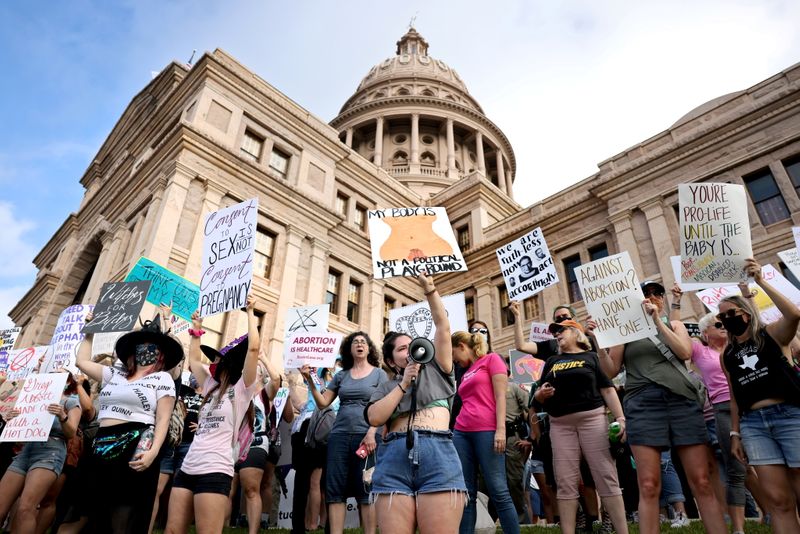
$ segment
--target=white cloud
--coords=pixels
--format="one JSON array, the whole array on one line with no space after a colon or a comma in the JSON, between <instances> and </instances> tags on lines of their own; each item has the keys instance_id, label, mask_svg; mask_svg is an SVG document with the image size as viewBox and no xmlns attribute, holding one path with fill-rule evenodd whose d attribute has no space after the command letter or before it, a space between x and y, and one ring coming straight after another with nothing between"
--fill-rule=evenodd
<instances>
[{"instance_id":1,"label":"white cloud","mask_svg":"<svg viewBox=\"0 0 800 534\"><path fill-rule=\"evenodd\" d=\"M8 312L14 307L30 288L30 285L19 285L8 287L0 288L0 329L10 328L15 326L12 320L8 315Z\"/></svg>"},{"instance_id":2,"label":"white cloud","mask_svg":"<svg viewBox=\"0 0 800 534\"><path fill-rule=\"evenodd\" d=\"M35 228L35 224L31 220L15 215L13 207L10 203L0 201L0 226L3 230L2 252L0 254L0 281L19 277L32 275L35 271L32 261L36 253L34 246L26 239L25 234Z\"/></svg>"}]
</instances>

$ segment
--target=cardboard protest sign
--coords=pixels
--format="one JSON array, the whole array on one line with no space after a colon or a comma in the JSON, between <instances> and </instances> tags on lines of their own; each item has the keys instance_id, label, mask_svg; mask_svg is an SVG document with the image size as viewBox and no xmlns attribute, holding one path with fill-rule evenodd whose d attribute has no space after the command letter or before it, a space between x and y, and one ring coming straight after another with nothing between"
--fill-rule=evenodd
<instances>
[{"instance_id":1,"label":"cardboard protest sign","mask_svg":"<svg viewBox=\"0 0 800 534\"><path fill-rule=\"evenodd\" d=\"M581 265L574 270L588 312L598 325L594 330L599 348L603 348L621 344L656 335L657 331L652 319L644 313L642 305L644 298L638 278L627 251Z\"/></svg>"},{"instance_id":2,"label":"cardboard protest sign","mask_svg":"<svg viewBox=\"0 0 800 534\"><path fill-rule=\"evenodd\" d=\"M312 367L333 367L336 359L343 336L341 333L321 332L309 333L301 332L290 335L284 345L284 367L289 368L299 368L306 364Z\"/></svg>"},{"instance_id":3,"label":"cardboard protest sign","mask_svg":"<svg viewBox=\"0 0 800 534\"><path fill-rule=\"evenodd\" d=\"M0 330L0 373L4 373L8 366L8 352L14 348L17 339L21 331L21 327L15 327L13 328Z\"/></svg>"},{"instance_id":4,"label":"cardboard protest sign","mask_svg":"<svg viewBox=\"0 0 800 534\"><path fill-rule=\"evenodd\" d=\"M85 324L86 315L93 310L93 306L77 304L66 308L60 315L53 335L50 344L52 348L44 362L41 371L46 373L62 368L76 373L75 360L78 348L85 336L81 331Z\"/></svg>"},{"instance_id":5,"label":"cardboard protest sign","mask_svg":"<svg viewBox=\"0 0 800 534\"><path fill-rule=\"evenodd\" d=\"M288 402L289 398L289 387L282 387L278 389L273 400L273 405L275 412L275 418L276 422L281 421L282 413Z\"/></svg>"},{"instance_id":6,"label":"cardboard protest sign","mask_svg":"<svg viewBox=\"0 0 800 534\"><path fill-rule=\"evenodd\" d=\"M497 249L496 254L505 280L509 300L523 300L540 292L545 288L558 283L558 277L554 263L540 228L537 227L529 233Z\"/></svg>"},{"instance_id":7,"label":"cardboard protest sign","mask_svg":"<svg viewBox=\"0 0 800 534\"><path fill-rule=\"evenodd\" d=\"M700 328L698 323L688 322L683 322L684 325L690 337L694 337L699 339L701 334Z\"/></svg>"},{"instance_id":8,"label":"cardboard protest sign","mask_svg":"<svg viewBox=\"0 0 800 534\"><path fill-rule=\"evenodd\" d=\"M14 408L20 411L20 415L8 421L0 435L0 442L39 442L48 440L55 416L47 411L48 405L60 403L62 393L66 384L67 373L48 373L46 374L31 374L25 381Z\"/></svg>"},{"instance_id":9,"label":"cardboard protest sign","mask_svg":"<svg viewBox=\"0 0 800 534\"><path fill-rule=\"evenodd\" d=\"M93 319L81 329L81 333L120 332L130 331L135 327L151 285L151 280L132 282L118 282L106 283L102 286L98 300L94 306Z\"/></svg>"},{"instance_id":10,"label":"cardboard protest sign","mask_svg":"<svg viewBox=\"0 0 800 534\"><path fill-rule=\"evenodd\" d=\"M288 308L286 315L284 337L288 339L291 335L297 333L322 332L326 332L328 328L329 316L329 304Z\"/></svg>"},{"instance_id":11,"label":"cardboard protest sign","mask_svg":"<svg viewBox=\"0 0 800 534\"><path fill-rule=\"evenodd\" d=\"M432 341L436 330L427 301L389 310L389 324L391 330L406 334L413 338L424 337ZM441 297L450 322L451 332L468 331L468 323L465 303L464 292Z\"/></svg>"},{"instance_id":12,"label":"cardboard protest sign","mask_svg":"<svg viewBox=\"0 0 800 534\"><path fill-rule=\"evenodd\" d=\"M527 384L535 382L539 380L545 361L537 358L527 353L516 350L510 350L509 354L511 367L511 378L514 383L523 384Z\"/></svg>"},{"instance_id":13,"label":"cardboard protest sign","mask_svg":"<svg viewBox=\"0 0 800 534\"><path fill-rule=\"evenodd\" d=\"M8 414L15 405L19 395L24 387L25 379L13 380L15 381L8 380L0 384L0 414L4 419L8 419Z\"/></svg>"},{"instance_id":14,"label":"cardboard protest sign","mask_svg":"<svg viewBox=\"0 0 800 534\"><path fill-rule=\"evenodd\" d=\"M770 264L762 266L762 278L776 290L785 296L796 305L800 307L800 289L797 288L776 269ZM753 303L759 311L760 317L764 323L770 323L780 319L782 315L773 302L766 294L763 289L759 288L754 282L749 282L748 286L751 293L755 293ZM712 288L696 294L710 312L717 313L719 303L724 297L741 294L736 285L717 288Z\"/></svg>"},{"instance_id":15,"label":"cardboard protest sign","mask_svg":"<svg viewBox=\"0 0 800 534\"><path fill-rule=\"evenodd\" d=\"M173 314L191 322L191 315L198 307L200 290L198 285L145 257L140 258L125 278L125 282L141 281L148 280L152 282L146 301L158 306L172 303Z\"/></svg>"},{"instance_id":16,"label":"cardboard protest sign","mask_svg":"<svg viewBox=\"0 0 800 534\"><path fill-rule=\"evenodd\" d=\"M99 333L95 335L92 341L92 357L103 354L112 355L117 341L120 337L127 332L111 332L109 333Z\"/></svg>"},{"instance_id":17,"label":"cardboard protest sign","mask_svg":"<svg viewBox=\"0 0 800 534\"><path fill-rule=\"evenodd\" d=\"M40 361L43 361L41 369L44 369L49 357L52 353L52 346L40 346L30 347L10 351L8 355L8 367L6 373L7 381L14 381L24 379L35 371L39 365Z\"/></svg>"},{"instance_id":18,"label":"cardboard protest sign","mask_svg":"<svg viewBox=\"0 0 800 534\"><path fill-rule=\"evenodd\" d=\"M737 283L748 279L744 270L745 260L753 256L752 251L746 193L743 185L721 183L694 183L679 185L679 206L681 261L681 281L693 283Z\"/></svg>"},{"instance_id":19,"label":"cardboard protest sign","mask_svg":"<svg viewBox=\"0 0 800 534\"><path fill-rule=\"evenodd\" d=\"M531 325L529 337L529 341L533 342L542 341L546 341L554 339L553 335L548 331L549 324L544 323L532 322Z\"/></svg>"},{"instance_id":20,"label":"cardboard protest sign","mask_svg":"<svg viewBox=\"0 0 800 534\"><path fill-rule=\"evenodd\" d=\"M456 240L445 209L441 207L410 207L368 211L368 224L372 254L374 278L380 279L398 276L417 276L422 269L430 275L446 272L467 271L467 266Z\"/></svg>"},{"instance_id":21,"label":"cardboard protest sign","mask_svg":"<svg viewBox=\"0 0 800 534\"><path fill-rule=\"evenodd\" d=\"M245 307L252 281L253 269L253 260L258 214L258 198L254 198L209 214L206 218L204 228L203 257L200 286L200 316L205 317Z\"/></svg>"},{"instance_id":22,"label":"cardboard protest sign","mask_svg":"<svg viewBox=\"0 0 800 534\"><path fill-rule=\"evenodd\" d=\"M674 278L678 283L683 292L698 291L713 287L721 287L730 284L727 282L705 283L694 283L681 280L681 256L670 256L670 261L672 268Z\"/></svg>"},{"instance_id":23,"label":"cardboard protest sign","mask_svg":"<svg viewBox=\"0 0 800 534\"><path fill-rule=\"evenodd\" d=\"M800 280L800 254L798 254L798 248L794 248L777 253L781 260L795 277Z\"/></svg>"}]
</instances>

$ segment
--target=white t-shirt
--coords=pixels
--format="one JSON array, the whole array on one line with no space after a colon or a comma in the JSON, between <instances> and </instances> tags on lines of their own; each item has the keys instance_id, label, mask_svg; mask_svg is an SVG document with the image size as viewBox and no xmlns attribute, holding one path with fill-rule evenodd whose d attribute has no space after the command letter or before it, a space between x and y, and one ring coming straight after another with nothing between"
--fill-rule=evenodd
<instances>
[{"instance_id":1,"label":"white t-shirt","mask_svg":"<svg viewBox=\"0 0 800 534\"><path fill-rule=\"evenodd\" d=\"M137 422L154 425L157 401L165 396L175 397L176 393L174 379L166 372L155 372L130 382L124 373L117 369L109 367L104 367L103 372L102 388L99 397L100 405L98 420L109 419L116 419L131 422Z\"/></svg>"},{"instance_id":2,"label":"white t-shirt","mask_svg":"<svg viewBox=\"0 0 800 534\"><path fill-rule=\"evenodd\" d=\"M220 395L217 390L209 397L199 412L197 431L181 467L182 471L190 475L199 475L213 473L223 473L233 477L234 471L234 463L232 455L233 441L246 414L250 402L260 387L260 382L256 379L249 388L245 387L243 377L236 384ZM218 384L210 375L203 385L203 396L208 397L209 392ZM234 400L236 404L236 422L233 422Z\"/></svg>"}]
</instances>

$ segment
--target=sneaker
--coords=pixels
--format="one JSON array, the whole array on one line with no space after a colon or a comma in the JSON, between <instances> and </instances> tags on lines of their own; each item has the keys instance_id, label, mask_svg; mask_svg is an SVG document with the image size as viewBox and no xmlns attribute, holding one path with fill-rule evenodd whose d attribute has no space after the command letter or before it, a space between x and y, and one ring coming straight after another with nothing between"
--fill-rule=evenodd
<instances>
[{"instance_id":1,"label":"sneaker","mask_svg":"<svg viewBox=\"0 0 800 534\"><path fill-rule=\"evenodd\" d=\"M604 509L602 512L602 519L600 529L600 534L611 534L615 532L610 516Z\"/></svg>"},{"instance_id":2,"label":"sneaker","mask_svg":"<svg viewBox=\"0 0 800 534\"><path fill-rule=\"evenodd\" d=\"M639 523L639 516L638 511L633 511L630 515L631 522L637 524Z\"/></svg>"},{"instance_id":3,"label":"sneaker","mask_svg":"<svg viewBox=\"0 0 800 534\"><path fill-rule=\"evenodd\" d=\"M576 517L576 530L585 530L587 523L587 519L585 514L582 509L578 509Z\"/></svg>"},{"instance_id":4,"label":"sneaker","mask_svg":"<svg viewBox=\"0 0 800 534\"><path fill-rule=\"evenodd\" d=\"M671 528L679 528L684 527L689 525L689 520L683 512L677 512L674 518L671 523Z\"/></svg>"},{"instance_id":5,"label":"sneaker","mask_svg":"<svg viewBox=\"0 0 800 534\"><path fill-rule=\"evenodd\" d=\"M663 514L659 514L659 521L661 524L665 524L670 522L670 520L667 516Z\"/></svg>"}]
</instances>

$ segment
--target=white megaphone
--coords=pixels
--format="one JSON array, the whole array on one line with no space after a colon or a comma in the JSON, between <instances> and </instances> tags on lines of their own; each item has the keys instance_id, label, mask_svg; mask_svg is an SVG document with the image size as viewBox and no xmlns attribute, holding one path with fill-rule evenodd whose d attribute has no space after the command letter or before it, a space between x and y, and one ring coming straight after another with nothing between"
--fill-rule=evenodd
<instances>
[{"instance_id":1,"label":"white megaphone","mask_svg":"<svg viewBox=\"0 0 800 534\"><path fill-rule=\"evenodd\" d=\"M426 364L433 360L435 353L434 345L426 338L419 337L411 341L408 348L408 355L415 363Z\"/></svg>"}]
</instances>

